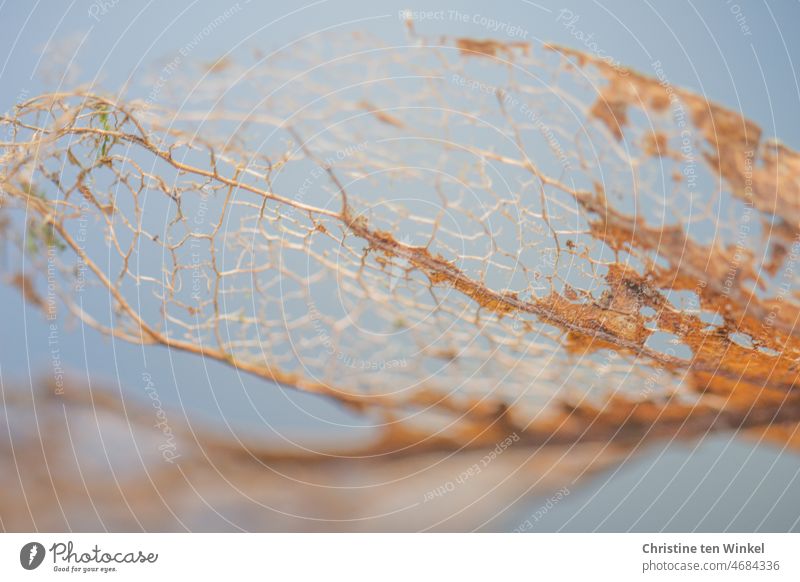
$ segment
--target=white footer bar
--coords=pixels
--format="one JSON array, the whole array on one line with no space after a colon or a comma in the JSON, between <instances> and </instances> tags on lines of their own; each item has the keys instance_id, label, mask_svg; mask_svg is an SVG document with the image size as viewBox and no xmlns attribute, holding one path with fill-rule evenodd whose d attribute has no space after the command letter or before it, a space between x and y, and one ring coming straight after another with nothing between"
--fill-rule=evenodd
<instances>
[{"instance_id":1,"label":"white footer bar","mask_svg":"<svg viewBox=\"0 0 800 582\"><path fill-rule=\"evenodd\" d=\"M174 580L176 576L199 575L204 580L225 577L229 580L340 580L355 581L490 580L680 580L800 580L800 534L744 534L0 534L0 580Z\"/></svg>"}]
</instances>

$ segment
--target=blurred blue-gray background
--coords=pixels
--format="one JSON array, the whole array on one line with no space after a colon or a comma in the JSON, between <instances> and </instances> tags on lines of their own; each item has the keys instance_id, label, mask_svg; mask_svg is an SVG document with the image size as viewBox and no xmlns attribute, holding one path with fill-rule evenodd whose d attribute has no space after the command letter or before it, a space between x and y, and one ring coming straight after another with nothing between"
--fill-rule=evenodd
<instances>
[{"instance_id":1,"label":"blurred blue-gray background","mask_svg":"<svg viewBox=\"0 0 800 582\"><path fill-rule=\"evenodd\" d=\"M770 2L629 2L625 0L555 2L518 0L491 3L465 0L451 2L326 0L308 4L249 1L229 2L38 1L20 2L6 0L0 4L0 112L41 92L85 83L111 93L173 58L202 29L228 10L231 14L193 49L193 58L211 62L242 45L274 50L299 37L324 30L366 30L390 43L406 38L400 10L427 12L455 10L517 25L529 41L550 41L584 50L589 41L623 64L647 72L658 59L671 83L692 89L744 114L793 149L800 149L800 93L794 60L800 59L800 41L794 33L800 18L800 2ZM725 531L783 531L800 529L800 456L777 447L719 435L693 443L657 447L581 484L536 523L535 531ZM200 363L194 356L158 349L148 351L145 366L142 347L112 341L91 330L76 328L60 346L63 363L73 378L145 398L141 370L150 372L165 405L186 415L192 422L229 423L236 429L260 435L329 434L360 420L321 400L286 391L213 362ZM39 311L27 307L17 290L1 285L2 329L0 336L0 372L4 385L26 386L51 373L47 323ZM491 31L479 22L447 18L416 22L422 33L508 39L507 30ZM520 506L518 519L509 517L509 530L543 503L535 498ZM575 26L563 25L568 12Z\"/></svg>"}]
</instances>

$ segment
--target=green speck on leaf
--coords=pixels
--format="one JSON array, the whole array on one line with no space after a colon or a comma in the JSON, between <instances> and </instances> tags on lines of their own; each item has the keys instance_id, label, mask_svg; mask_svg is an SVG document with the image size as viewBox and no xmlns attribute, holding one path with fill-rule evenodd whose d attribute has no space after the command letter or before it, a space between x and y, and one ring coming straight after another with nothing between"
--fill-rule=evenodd
<instances>
[{"instance_id":1,"label":"green speck on leaf","mask_svg":"<svg viewBox=\"0 0 800 582\"><path fill-rule=\"evenodd\" d=\"M33 254L37 254L43 246L54 248L59 251L63 251L67 248L63 241L58 237L52 226L45 224L29 223L26 233L26 247L29 253Z\"/></svg>"},{"instance_id":2,"label":"green speck on leaf","mask_svg":"<svg viewBox=\"0 0 800 582\"><path fill-rule=\"evenodd\" d=\"M111 131L108 109L106 104L98 104L95 109L99 112L98 117L103 130L107 131ZM106 135L103 139L100 149L97 158L106 158L111 138Z\"/></svg>"}]
</instances>

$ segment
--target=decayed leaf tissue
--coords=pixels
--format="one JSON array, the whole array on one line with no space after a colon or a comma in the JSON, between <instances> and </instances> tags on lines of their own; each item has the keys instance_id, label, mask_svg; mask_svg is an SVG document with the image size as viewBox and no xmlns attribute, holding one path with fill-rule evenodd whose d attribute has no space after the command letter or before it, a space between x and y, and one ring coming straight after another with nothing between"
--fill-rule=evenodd
<instances>
[{"instance_id":1,"label":"decayed leaf tissue","mask_svg":"<svg viewBox=\"0 0 800 582\"><path fill-rule=\"evenodd\" d=\"M740 112L674 82L659 64L641 71L573 39L572 45L497 35L451 36L409 14L394 21L403 42L388 42L365 26L310 34L282 47L251 46L207 61L185 49L121 87L63 79L45 91L22 95L0 119L2 282L25 302L28 323L46 327L51 347L95 340L139 356L133 383L79 372L62 347L30 361L30 378L3 374L3 436L0 442L0 526L6 530L164 530L359 531L536 529L537 516L581 493L592 481L666 443L688 446L718 434L794 455L798 443L800 351L800 155ZM198 415L161 396L174 356L217 374L212 393L240 390L236 378L247 377L255 391L309 399L348 418L329 435L324 420L291 434L262 427L239 432L212 408Z\"/></svg>"}]
</instances>

